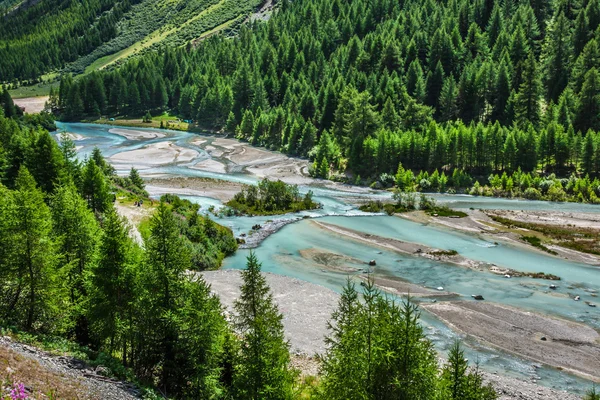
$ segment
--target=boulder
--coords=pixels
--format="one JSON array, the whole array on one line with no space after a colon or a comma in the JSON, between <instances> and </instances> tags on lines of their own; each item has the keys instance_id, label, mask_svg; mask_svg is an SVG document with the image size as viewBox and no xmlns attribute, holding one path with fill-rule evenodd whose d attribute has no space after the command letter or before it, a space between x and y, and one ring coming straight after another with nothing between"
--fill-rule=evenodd
<instances>
[{"instance_id":1,"label":"boulder","mask_svg":"<svg viewBox=\"0 0 600 400\"><path fill-rule=\"evenodd\" d=\"M470 296L472 297L472 298L476 300L484 300L484 297L482 295L478 294L476 295L474 294Z\"/></svg>"},{"instance_id":2,"label":"boulder","mask_svg":"<svg viewBox=\"0 0 600 400\"><path fill-rule=\"evenodd\" d=\"M376 266L376 261L374 260L370 260L368 264L370 266Z\"/></svg>"}]
</instances>

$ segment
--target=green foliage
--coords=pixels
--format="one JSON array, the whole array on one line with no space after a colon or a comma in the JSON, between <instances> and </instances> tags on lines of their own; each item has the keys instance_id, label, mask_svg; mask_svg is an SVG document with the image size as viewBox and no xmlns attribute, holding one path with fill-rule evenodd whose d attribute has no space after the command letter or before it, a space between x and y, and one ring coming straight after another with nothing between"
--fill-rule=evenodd
<instances>
[{"instance_id":1,"label":"green foliage","mask_svg":"<svg viewBox=\"0 0 600 400\"><path fill-rule=\"evenodd\" d=\"M241 399L293 399L293 387L295 379L295 373L290 365L289 345L284 336L282 320L283 316L274 302L272 294L261 271L261 265L253 252L247 257L247 267L242 273L243 282L240 297L235 303L234 307L236 312L235 327L242 337L241 347L236 371L234 378L235 397Z\"/></svg>"},{"instance_id":2,"label":"green foliage","mask_svg":"<svg viewBox=\"0 0 600 400\"><path fill-rule=\"evenodd\" d=\"M590 148L587 129L597 129L598 50L592 29L579 14L560 9L538 12L538 6L492 7L487 3L434 4L435 19L427 5L414 0L391 6L384 1L332 4L323 0L285 3L267 22L243 26L234 40L217 35L203 41L195 50L181 49L146 54L113 70L62 85L59 110L65 118L83 118L95 112L94 104L87 104L85 91L93 81L103 80L108 109L141 115L143 103L159 110L164 105L186 119L196 119L203 126L235 132L238 138L311 159L313 176L326 177L336 170L347 169L370 182L383 174L394 174L400 161L407 171L460 170L478 177L493 173L542 170L562 174L570 172L599 176L598 168L597 135L593 130ZM578 36L578 53L573 54L573 34ZM127 81L129 96L118 96L121 90ZM167 98L156 102L161 96L163 83ZM402 40L393 32L402 32Z\"/></svg>"},{"instance_id":3,"label":"green foliage","mask_svg":"<svg viewBox=\"0 0 600 400\"><path fill-rule=\"evenodd\" d=\"M169 204L173 213L177 216L177 221L180 231L184 238L186 245L191 251L192 264L194 270L218 269L221 265L224 258L234 253L237 249L237 243L231 229L218 224L211 220L208 215L203 216L199 214L200 206L189 201L182 199L175 195L168 194L161 197L161 201Z\"/></svg>"},{"instance_id":4,"label":"green foliage","mask_svg":"<svg viewBox=\"0 0 600 400\"><path fill-rule=\"evenodd\" d=\"M145 190L145 185L143 180L140 176L138 171L134 168L132 167L129 174L129 179L133 185L137 188L141 190Z\"/></svg>"},{"instance_id":5,"label":"green foliage","mask_svg":"<svg viewBox=\"0 0 600 400\"><path fill-rule=\"evenodd\" d=\"M1 310L0 314L7 321L27 330L63 330L67 311L64 302L64 288L61 283L63 271L59 268L57 249L52 233L52 222L50 210L44 201L44 195L37 186L33 177L23 165L17 175L15 191L4 191L3 196L0 222L3 235L2 266L3 273Z\"/></svg>"},{"instance_id":6,"label":"green foliage","mask_svg":"<svg viewBox=\"0 0 600 400\"><path fill-rule=\"evenodd\" d=\"M442 392L445 394L443 398L455 400L495 400L498 396L490 384L486 385L483 384L483 379L477 367L474 371L469 371L468 361L465 356L459 341L456 341L450 349L447 362L442 370Z\"/></svg>"},{"instance_id":7,"label":"green foliage","mask_svg":"<svg viewBox=\"0 0 600 400\"><path fill-rule=\"evenodd\" d=\"M313 193L310 191L303 196L299 194L297 185L289 185L280 180L271 182L268 178L264 178L257 186L247 186L234 196L226 205L240 213L254 215L266 215L281 214L319 208L320 204L312 200Z\"/></svg>"},{"instance_id":8,"label":"green foliage","mask_svg":"<svg viewBox=\"0 0 600 400\"><path fill-rule=\"evenodd\" d=\"M68 184L58 188L53 195L50 202L53 222L53 233L57 244L62 272L67 276L67 288L69 292L69 298L71 308L69 318L73 321L74 331L77 340L81 343L89 343L88 321L85 316L85 309L87 297L86 281L91 269L96 265L96 256L100 237L100 228L92 212L88 209L87 204L81 197L74 185Z\"/></svg>"},{"instance_id":9,"label":"green foliage","mask_svg":"<svg viewBox=\"0 0 600 400\"><path fill-rule=\"evenodd\" d=\"M382 295L370 279L364 286L361 301L353 283L349 281L342 293L337 310L333 314L329 329L331 333L327 338L328 349L322 361L322 370L324 374L322 383L322 399L366 399L389 398L435 399L438 392L439 381L436 354L432 343L426 339L422 327L418 324L419 314L417 307L408 300L398 304Z\"/></svg>"}]
</instances>

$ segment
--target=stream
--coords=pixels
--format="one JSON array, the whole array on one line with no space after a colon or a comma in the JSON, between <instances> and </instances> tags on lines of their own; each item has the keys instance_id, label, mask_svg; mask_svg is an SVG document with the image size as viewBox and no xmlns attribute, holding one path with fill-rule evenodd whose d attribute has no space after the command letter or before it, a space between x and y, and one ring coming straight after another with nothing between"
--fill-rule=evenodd
<instances>
[{"instance_id":1,"label":"stream","mask_svg":"<svg viewBox=\"0 0 600 400\"><path fill-rule=\"evenodd\" d=\"M339 292L346 279L347 274L327 270L305 254L305 250L337 254L363 261L377 259L377 274L395 277L430 288L442 287L467 299L474 293L483 294L486 300L544 314L582 322L600 331L600 308L589 308L584 301L599 302L592 294L600 293L600 267L572 262L518 246L492 242L478 235L413 222L403 218L359 212L351 203L356 197L385 200L391 193L346 186L325 184L320 180L303 179L299 185L300 192L313 191L315 200L323 205L322 209L283 216L257 217L214 217L216 221L231 228L236 236L249 231L254 224L266 224L271 220L295 220L264 240L256 250L265 271L301 279ZM126 175L134 165L143 177L203 177L248 184L254 183L259 179L246 171L246 166L237 164L216 152L207 151L192 142L202 139L207 150L220 137L181 132L119 127L115 134L115 127L102 125L57 123L59 130L71 133L81 159L90 155L94 147L98 147L107 158L127 152L134 152L152 146L172 145L184 150L193 150L190 157L167 159L136 156L129 162L110 160L120 175ZM402 254L346 238L318 227L313 221L316 217L320 221L361 232L458 252L464 257L526 272L544 272L560 276L559 291L548 290L549 281L526 278L507 279L502 276L414 256ZM534 366L532 362L482 345L467 339L467 356L474 361L476 357L485 370L525 379L535 377L539 384L580 394L591 386L590 382L549 367ZM432 196L438 201L454 208L469 208L600 213L600 206L572 203L556 203L440 194ZM432 315L422 310L422 322L428 335L440 352L445 353L457 334ZM196 195L191 191L180 196L202 205L201 213L212 206L218 209L222 204L218 199ZM243 268L249 250L241 249L233 256L225 259L223 269ZM122 134L127 130L134 132L146 132L148 137L128 138ZM149 191L152 197L158 197L169 189L152 187ZM199 169L196 165L201 162L216 162L220 167ZM581 295L581 302L572 301L575 295ZM154 132L161 132L161 137L152 137Z\"/></svg>"}]
</instances>

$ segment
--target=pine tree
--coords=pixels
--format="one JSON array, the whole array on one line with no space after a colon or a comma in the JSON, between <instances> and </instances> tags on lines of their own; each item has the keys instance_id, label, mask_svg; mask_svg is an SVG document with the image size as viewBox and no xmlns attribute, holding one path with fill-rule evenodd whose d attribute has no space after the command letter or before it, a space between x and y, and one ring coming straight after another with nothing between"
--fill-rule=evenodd
<instances>
[{"instance_id":1,"label":"pine tree","mask_svg":"<svg viewBox=\"0 0 600 400\"><path fill-rule=\"evenodd\" d=\"M389 398L404 398L435 399L437 392L437 365L435 352L431 343L425 339L423 330L418 323L419 315L417 308L408 300L399 305L384 297L375 287L373 282L370 278L364 286L362 297L363 301L359 301L354 284L349 280L343 291L338 308L332 316L332 322L328 325L331 333L326 339L328 349L322 361L323 379L323 397L328 399Z\"/></svg>"},{"instance_id":2,"label":"pine tree","mask_svg":"<svg viewBox=\"0 0 600 400\"><path fill-rule=\"evenodd\" d=\"M240 298L235 302L234 308L236 312L235 327L242 337L240 356L234 378L234 383L237 399L288 399L292 397L295 374L290 365L289 345L284 337L282 321L283 316L279 311L264 277L261 273L261 266L253 252L247 257L247 269L241 272L243 281Z\"/></svg>"},{"instance_id":3,"label":"pine tree","mask_svg":"<svg viewBox=\"0 0 600 400\"><path fill-rule=\"evenodd\" d=\"M469 366L459 341L455 341L449 352L448 361L442 371L442 383L444 390L444 398L455 400L495 400L497 395L493 388L489 385L484 385L483 381L478 369L472 372L469 371Z\"/></svg>"},{"instance_id":4,"label":"pine tree","mask_svg":"<svg viewBox=\"0 0 600 400\"><path fill-rule=\"evenodd\" d=\"M547 33L543 56L546 88L546 98L556 102L568 83L570 64L572 49L570 41L570 23L562 12L553 20L553 21Z\"/></svg>"},{"instance_id":5,"label":"pine tree","mask_svg":"<svg viewBox=\"0 0 600 400\"><path fill-rule=\"evenodd\" d=\"M458 115L457 97L458 93L458 89L454 80L452 77L449 77L444 80L444 83L440 94L439 107L439 113L441 121L450 121L455 119Z\"/></svg>"},{"instance_id":6,"label":"pine tree","mask_svg":"<svg viewBox=\"0 0 600 400\"><path fill-rule=\"evenodd\" d=\"M51 193L55 187L59 185L59 181L65 177L64 160L57 143L50 135L49 133L40 131L33 147L33 150L27 163L28 168L34 177L40 188L47 193Z\"/></svg>"},{"instance_id":7,"label":"pine tree","mask_svg":"<svg viewBox=\"0 0 600 400\"><path fill-rule=\"evenodd\" d=\"M147 367L161 365L157 378L165 394L176 392L180 374L177 347L179 325L176 319L176 311L180 307L181 297L185 290L185 271L191 267L191 256L189 248L180 235L180 229L174 216L167 204L161 201L150 222L150 236L145 243L146 253L146 266L142 276L144 287L146 304L142 303L144 308L142 314L144 323L140 333L149 335L144 344L140 362Z\"/></svg>"},{"instance_id":8,"label":"pine tree","mask_svg":"<svg viewBox=\"0 0 600 400\"><path fill-rule=\"evenodd\" d=\"M585 174L592 175L594 171L594 160L595 150L594 135L592 131L588 131L583 142L582 157L582 172Z\"/></svg>"},{"instance_id":9,"label":"pine tree","mask_svg":"<svg viewBox=\"0 0 600 400\"><path fill-rule=\"evenodd\" d=\"M14 321L25 330L44 327L58 330L62 328L60 324L66 322L64 312L69 308L63 307L66 303L57 264L57 256L55 243L52 237L52 221L50 211L44 200L42 192L36 187L35 180L25 167L21 167L16 182L16 190L14 194L14 246L14 257L17 285L13 297L8 303L5 314L9 320Z\"/></svg>"},{"instance_id":10,"label":"pine tree","mask_svg":"<svg viewBox=\"0 0 600 400\"><path fill-rule=\"evenodd\" d=\"M144 190L145 186L144 180L143 180L139 174L138 170L133 167L132 167L129 174L129 179L133 185L141 190Z\"/></svg>"},{"instance_id":11,"label":"pine tree","mask_svg":"<svg viewBox=\"0 0 600 400\"><path fill-rule=\"evenodd\" d=\"M584 131L588 129L599 130L600 128L600 76L596 68L593 68L586 73L584 82L579 95L579 105L576 120L576 126L579 130Z\"/></svg>"},{"instance_id":12,"label":"pine tree","mask_svg":"<svg viewBox=\"0 0 600 400\"><path fill-rule=\"evenodd\" d=\"M106 179L100 167L96 163L92 157L86 161L83 172L83 183L82 194L88 203L88 207L95 213L102 213L107 210L111 202L111 197Z\"/></svg>"}]
</instances>

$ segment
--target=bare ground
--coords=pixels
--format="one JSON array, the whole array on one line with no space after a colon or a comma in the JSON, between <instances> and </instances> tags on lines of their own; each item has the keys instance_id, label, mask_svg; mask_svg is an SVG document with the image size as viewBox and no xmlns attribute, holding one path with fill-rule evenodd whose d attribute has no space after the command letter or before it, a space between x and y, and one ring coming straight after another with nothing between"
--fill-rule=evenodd
<instances>
[{"instance_id":1,"label":"bare ground","mask_svg":"<svg viewBox=\"0 0 600 400\"><path fill-rule=\"evenodd\" d=\"M502 305L485 302L458 301L433 304L422 304L423 308L433 313L454 329L465 333L480 341L516 355L579 375L585 378L600 382L600 334L586 325L565 320L537 314Z\"/></svg>"},{"instance_id":2,"label":"bare ground","mask_svg":"<svg viewBox=\"0 0 600 400\"><path fill-rule=\"evenodd\" d=\"M10 388L5 386L5 382L23 383L28 390L30 397L38 399L47 398L52 392L57 399L104 400L141 399L140 393L130 384L113 380L101 375L100 368L93 369L81 361L70 357L52 355L34 347L15 342L10 337L0 337L0 398L8 394Z\"/></svg>"},{"instance_id":3,"label":"bare ground","mask_svg":"<svg viewBox=\"0 0 600 400\"><path fill-rule=\"evenodd\" d=\"M283 315L283 323L286 337L290 342L292 352L310 356L323 353L325 349L324 337L327 333L327 323L337 305L338 295L334 292L324 287L304 281L274 274L265 273L266 280L272 291L274 299ZM207 283L211 285L212 291L220 297L221 301L226 307L229 314L233 313L233 303L239 296L242 282L240 270L221 270L219 271L207 271L202 274Z\"/></svg>"},{"instance_id":4,"label":"bare ground","mask_svg":"<svg viewBox=\"0 0 600 400\"><path fill-rule=\"evenodd\" d=\"M118 214L126 218L129 223L129 234L131 238L135 240L138 244L143 245L143 239L137 227L139 226L140 222L151 215L152 211L146 204L142 207L138 207L131 204L124 204L118 201L115 203L115 207Z\"/></svg>"},{"instance_id":5,"label":"bare ground","mask_svg":"<svg viewBox=\"0 0 600 400\"><path fill-rule=\"evenodd\" d=\"M25 108L25 112L30 114L38 113L44 110L45 104L49 98L48 96L39 96L41 97L18 98L12 99L17 106Z\"/></svg>"},{"instance_id":6,"label":"bare ground","mask_svg":"<svg viewBox=\"0 0 600 400\"><path fill-rule=\"evenodd\" d=\"M400 214L397 216L416 222L427 224L432 224L471 234L478 234L491 241L502 241L528 250L549 255L548 253L524 243L521 239L521 235L530 235L539 236L539 233L519 228L511 229L491 219L489 215L496 215L516 221L557 225L565 227L575 227L600 229L600 214L584 213L569 213L557 211L522 211L500 210L464 210L468 215L464 218L434 217L420 211ZM547 247L557 252L559 257L567 260L596 266L600 264L600 257L555 245L548 245Z\"/></svg>"},{"instance_id":7,"label":"bare ground","mask_svg":"<svg viewBox=\"0 0 600 400\"><path fill-rule=\"evenodd\" d=\"M174 178L152 178L147 181L146 190L152 194L160 194L169 193L191 195L214 198L224 202L229 201L237 193L242 189L243 185L239 183L205 178L178 177Z\"/></svg>"}]
</instances>

